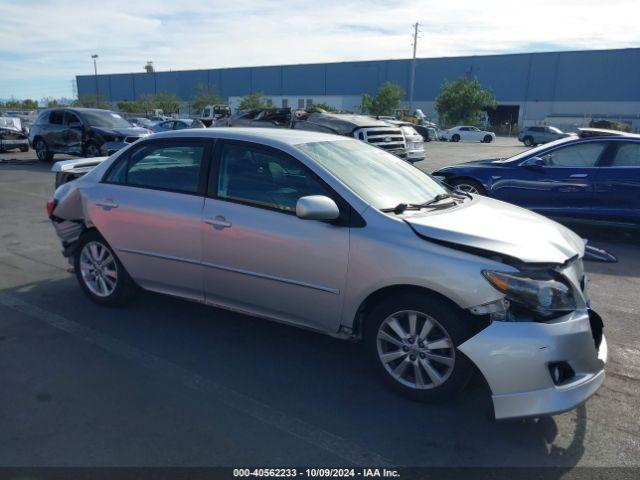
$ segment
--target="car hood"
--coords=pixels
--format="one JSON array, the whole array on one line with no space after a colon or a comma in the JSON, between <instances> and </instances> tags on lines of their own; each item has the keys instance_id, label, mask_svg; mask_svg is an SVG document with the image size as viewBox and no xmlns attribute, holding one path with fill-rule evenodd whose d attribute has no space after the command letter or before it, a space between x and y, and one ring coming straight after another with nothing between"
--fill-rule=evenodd
<instances>
[{"instance_id":1,"label":"car hood","mask_svg":"<svg viewBox=\"0 0 640 480\"><path fill-rule=\"evenodd\" d=\"M93 130L102 134L114 136L114 135L123 136L142 136L148 134L147 129L138 127L129 127L117 128L99 127L95 126L90 128Z\"/></svg>"},{"instance_id":2,"label":"car hood","mask_svg":"<svg viewBox=\"0 0 640 480\"><path fill-rule=\"evenodd\" d=\"M513 205L485 197L474 195L472 200L453 208L437 211L407 211L403 218L420 236L436 241L508 256L525 263L546 263L563 264L572 257L584 255L584 243L582 239L566 227L535 213Z\"/></svg>"}]
</instances>

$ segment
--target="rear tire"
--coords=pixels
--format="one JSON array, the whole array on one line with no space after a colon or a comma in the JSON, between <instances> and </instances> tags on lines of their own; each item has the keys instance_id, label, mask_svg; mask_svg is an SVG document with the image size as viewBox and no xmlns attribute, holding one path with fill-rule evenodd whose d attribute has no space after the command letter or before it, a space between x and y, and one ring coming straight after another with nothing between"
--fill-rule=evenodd
<instances>
[{"instance_id":1,"label":"rear tire","mask_svg":"<svg viewBox=\"0 0 640 480\"><path fill-rule=\"evenodd\" d=\"M487 195L486 189L478 182L472 179L468 178L460 178L451 181L450 184L451 186L467 193L477 194L485 196Z\"/></svg>"},{"instance_id":2,"label":"rear tire","mask_svg":"<svg viewBox=\"0 0 640 480\"><path fill-rule=\"evenodd\" d=\"M134 291L134 283L122 264L104 238L97 231L93 230L86 233L81 237L75 254L74 265L76 277L85 294L94 302L100 305L109 307L122 305L131 297Z\"/></svg>"},{"instance_id":3,"label":"rear tire","mask_svg":"<svg viewBox=\"0 0 640 480\"><path fill-rule=\"evenodd\" d=\"M37 138L34 143L34 146L38 160L42 162L52 162L53 158L53 154L50 151L48 146L45 141L41 138Z\"/></svg>"},{"instance_id":4,"label":"rear tire","mask_svg":"<svg viewBox=\"0 0 640 480\"><path fill-rule=\"evenodd\" d=\"M461 137L459 136L461 135L455 134L454 134L451 139L452 142L459 142Z\"/></svg>"},{"instance_id":5,"label":"rear tire","mask_svg":"<svg viewBox=\"0 0 640 480\"><path fill-rule=\"evenodd\" d=\"M456 308L439 298L427 294L406 293L389 297L373 308L366 320L364 342L370 358L383 380L394 390L411 399L427 403L440 403L451 399L466 386L474 370L473 363L456 348L473 335L471 326L464 322L464 318Z\"/></svg>"},{"instance_id":6,"label":"rear tire","mask_svg":"<svg viewBox=\"0 0 640 480\"><path fill-rule=\"evenodd\" d=\"M27 145L28 146L24 146L20 147L20 151L23 152L28 152L29 150L29 146Z\"/></svg>"}]
</instances>

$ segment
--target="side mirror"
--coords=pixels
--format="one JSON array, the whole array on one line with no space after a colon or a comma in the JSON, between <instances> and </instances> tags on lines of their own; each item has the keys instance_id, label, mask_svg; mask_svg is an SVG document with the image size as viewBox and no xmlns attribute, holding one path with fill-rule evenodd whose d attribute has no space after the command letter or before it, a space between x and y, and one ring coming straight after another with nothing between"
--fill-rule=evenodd
<instances>
[{"instance_id":1,"label":"side mirror","mask_svg":"<svg viewBox=\"0 0 640 480\"><path fill-rule=\"evenodd\" d=\"M79 122L70 122L69 125L70 128L81 128L82 126L83 125Z\"/></svg>"},{"instance_id":2,"label":"side mirror","mask_svg":"<svg viewBox=\"0 0 640 480\"><path fill-rule=\"evenodd\" d=\"M546 166L546 162L542 158L535 156L526 160L522 165L526 167L535 170L539 170Z\"/></svg>"},{"instance_id":3,"label":"side mirror","mask_svg":"<svg viewBox=\"0 0 640 480\"><path fill-rule=\"evenodd\" d=\"M339 217L340 213L339 209L335 201L328 197L319 195L301 197L297 202L296 207L296 216L301 219L326 221L335 220Z\"/></svg>"}]
</instances>

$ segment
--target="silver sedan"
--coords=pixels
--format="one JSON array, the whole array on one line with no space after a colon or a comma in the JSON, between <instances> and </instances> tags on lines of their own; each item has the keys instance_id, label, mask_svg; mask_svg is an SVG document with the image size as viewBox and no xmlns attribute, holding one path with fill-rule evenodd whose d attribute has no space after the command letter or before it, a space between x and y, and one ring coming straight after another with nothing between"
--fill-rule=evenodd
<instances>
[{"instance_id":1,"label":"silver sedan","mask_svg":"<svg viewBox=\"0 0 640 480\"><path fill-rule=\"evenodd\" d=\"M291 130L241 128L188 130L156 134L90 166L73 159L58 167L72 173L76 161L84 176L60 186L46 208L83 291L99 305L123 304L135 286L310 329L344 339L363 340L375 368L391 387L414 399L429 402L448 401L461 391L477 367L491 389L496 418L550 414L573 408L591 396L603 382L607 351L601 319L590 307L583 268L584 242L567 228L524 209L484 197L453 191L400 159L357 140L320 133Z\"/></svg>"}]
</instances>

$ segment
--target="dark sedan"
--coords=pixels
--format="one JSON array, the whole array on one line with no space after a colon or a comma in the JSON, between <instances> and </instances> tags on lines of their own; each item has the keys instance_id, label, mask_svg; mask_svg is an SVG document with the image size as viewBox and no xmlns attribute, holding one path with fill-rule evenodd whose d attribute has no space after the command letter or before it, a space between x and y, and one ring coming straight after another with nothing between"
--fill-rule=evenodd
<instances>
[{"instance_id":1,"label":"dark sedan","mask_svg":"<svg viewBox=\"0 0 640 480\"><path fill-rule=\"evenodd\" d=\"M578 136L567 137L538 147L508 158L480 160L446 167L433 173L447 184L468 192L481 194L525 207L542 214L562 220L598 224L613 224L640 227L640 136L618 132L589 129L583 129Z\"/></svg>"}]
</instances>

